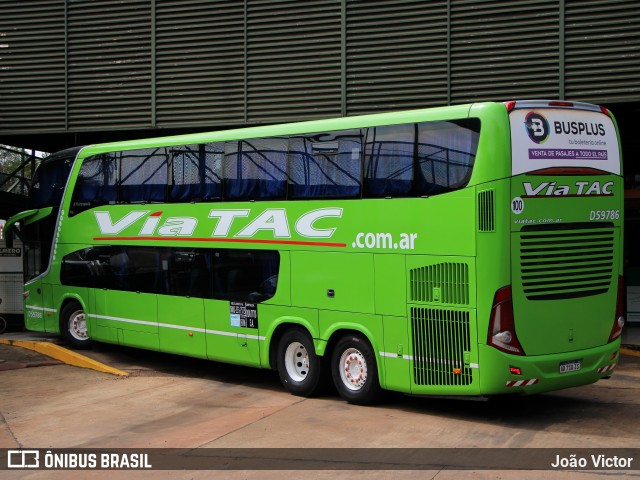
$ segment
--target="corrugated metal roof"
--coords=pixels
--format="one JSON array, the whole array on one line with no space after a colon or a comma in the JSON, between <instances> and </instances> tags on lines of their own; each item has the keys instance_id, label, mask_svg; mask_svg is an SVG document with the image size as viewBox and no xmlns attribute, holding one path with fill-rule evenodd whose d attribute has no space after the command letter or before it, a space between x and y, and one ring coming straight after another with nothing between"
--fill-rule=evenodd
<instances>
[{"instance_id":1,"label":"corrugated metal roof","mask_svg":"<svg viewBox=\"0 0 640 480\"><path fill-rule=\"evenodd\" d=\"M515 3L492 0L317 0L309 3L293 0L50 0L30 1L4 0L0 20L0 135L55 132L121 131L179 128L202 128L299 120L482 100L500 100L529 97L566 98L591 102L640 101L640 11L637 0L524 0Z\"/></svg>"}]
</instances>

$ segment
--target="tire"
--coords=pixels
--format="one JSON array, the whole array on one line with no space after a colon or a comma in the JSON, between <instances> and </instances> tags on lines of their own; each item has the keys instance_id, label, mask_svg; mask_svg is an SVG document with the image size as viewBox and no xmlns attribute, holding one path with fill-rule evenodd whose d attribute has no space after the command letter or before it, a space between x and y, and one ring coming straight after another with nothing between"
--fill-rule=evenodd
<instances>
[{"instance_id":1,"label":"tire","mask_svg":"<svg viewBox=\"0 0 640 480\"><path fill-rule=\"evenodd\" d=\"M321 393L326 385L327 371L323 372L324 365L320 358L316 355L312 339L306 330L299 328L291 328L285 332L278 343L276 356L277 370L282 383L286 390L295 396L310 397Z\"/></svg>"},{"instance_id":2,"label":"tire","mask_svg":"<svg viewBox=\"0 0 640 480\"><path fill-rule=\"evenodd\" d=\"M81 305L78 302L74 301L65 305L61 312L60 319L60 333L66 344L76 349L87 349L91 347L91 341L88 334L87 329L85 313Z\"/></svg>"},{"instance_id":3,"label":"tire","mask_svg":"<svg viewBox=\"0 0 640 480\"><path fill-rule=\"evenodd\" d=\"M7 330L8 324L7 320L3 317L0 317L0 334L3 334Z\"/></svg>"},{"instance_id":4,"label":"tire","mask_svg":"<svg viewBox=\"0 0 640 480\"><path fill-rule=\"evenodd\" d=\"M341 337L332 351L331 370L334 384L340 396L351 404L362 405L372 405L381 400L383 393L379 383L377 366L375 354L367 338L360 334L355 333Z\"/></svg>"}]
</instances>

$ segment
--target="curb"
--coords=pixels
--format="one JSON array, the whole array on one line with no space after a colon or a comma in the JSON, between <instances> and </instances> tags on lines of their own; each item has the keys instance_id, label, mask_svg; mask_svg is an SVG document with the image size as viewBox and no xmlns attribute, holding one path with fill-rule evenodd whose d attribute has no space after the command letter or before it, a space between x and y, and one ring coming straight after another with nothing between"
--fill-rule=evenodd
<instances>
[{"instance_id":1,"label":"curb","mask_svg":"<svg viewBox=\"0 0 640 480\"><path fill-rule=\"evenodd\" d=\"M620 354L622 355L640 358L640 351L633 350L629 348L625 348L623 347L621 348L620 349Z\"/></svg>"},{"instance_id":2,"label":"curb","mask_svg":"<svg viewBox=\"0 0 640 480\"><path fill-rule=\"evenodd\" d=\"M69 350L58 345L48 342L42 342L4 339L0 339L0 344L16 346L32 350L47 356L61 361L69 365L96 370L105 373L121 376L128 376L128 373L118 369L109 366L85 356Z\"/></svg>"}]
</instances>

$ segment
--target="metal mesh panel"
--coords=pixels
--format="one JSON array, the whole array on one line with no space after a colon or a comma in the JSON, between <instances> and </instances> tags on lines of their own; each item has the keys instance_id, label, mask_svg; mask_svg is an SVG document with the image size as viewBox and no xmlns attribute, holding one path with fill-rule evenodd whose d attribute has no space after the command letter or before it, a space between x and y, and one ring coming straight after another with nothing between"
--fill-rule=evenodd
<instances>
[{"instance_id":1,"label":"metal mesh panel","mask_svg":"<svg viewBox=\"0 0 640 480\"><path fill-rule=\"evenodd\" d=\"M4 0L0 7L0 100L0 129L15 132L61 130L65 128L65 43L64 0L30 2Z\"/></svg>"},{"instance_id":2,"label":"metal mesh panel","mask_svg":"<svg viewBox=\"0 0 640 480\"><path fill-rule=\"evenodd\" d=\"M349 115L389 110L447 104L447 1L356 1L348 0L347 5L346 22L346 108Z\"/></svg>"},{"instance_id":3,"label":"metal mesh panel","mask_svg":"<svg viewBox=\"0 0 640 480\"><path fill-rule=\"evenodd\" d=\"M145 127L151 125L151 15L150 2L145 0L132 0L125 2L118 0L67 0L68 42L68 116L69 128L73 130L84 130L94 128L115 128Z\"/></svg>"},{"instance_id":4,"label":"metal mesh panel","mask_svg":"<svg viewBox=\"0 0 640 480\"><path fill-rule=\"evenodd\" d=\"M156 0L156 93L158 126L197 125L220 122L235 123L244 121L244 2L223 0Z\"/></svg>"},{"instance_id":5,"label":"metal mesh panel","mask_svg":"<svg viewBox=\"0 0 640 480\"><path fill-rule=\"evenodd\" d=\"M441 263L410 270L410 301L415 302L440 302L450 304L469 305L469 278L468 265L461 263Z\"/></svg>"},{"instance_id":6,"label":"metal mesh panel","mask_svg":"<svg viewBox=\"0 0 640 480\"><path fill-rule=\"evenodd\" d=\"M566 1L566 50L565 54L566 66L566 98L602 102L628 99L640 95L640 3L636 0L613 1L609 0Z\"/></svg>"},{"instance_id":7,"label":"metal mesh panel","mask_svg":"<svg viewBox=\"0 0 640 480\"><path fill-rule=\"evenodd\" d=\"M23 312L23 277L21 273L15 274L5 274L0 275L0 298L2 301L0 304L0 313L11 314L19 314Z\"/></svg>"},{"instance_id":8,"label":"metal mesh panel","mask_svg":"<svg viewBox=\"0 0 640 480\"><path fill-rule=\"evenodd\" d=\"M340 0L317 0L313 2L301 2L297 0L251 0L247 5L247 71L247 114L250 122L272 122L285 119L330 117L340 115L341 99L340 93L341 63Z\"/></svg>"},{"instance_id":9,"label":"metal mesh panel","mask_svg":"<svg viewBox=\"0 0 640 480\"><path fill-rule=\"evenodd\" d=\"M501 100L534 96L540 98L558 98L559 90L559 2L552 0L521 0L517 2L479 2L475 0L451 0L451 102L458 103L485 100Z\"/></svg>"},{"instance_id":10,"label":"metal mesh panel","mask_svg":"<svg viewBox=\"0 0 640 480\"><path fill-rule=\"evenodd\" d=\"M470 350L469 312L428 308L411 308L411 317L413 356L413 365L414 381L416 385L470 385L473 380L472 370L469 366L465 366L465 356Z\"/></svg>"}]
</instances>

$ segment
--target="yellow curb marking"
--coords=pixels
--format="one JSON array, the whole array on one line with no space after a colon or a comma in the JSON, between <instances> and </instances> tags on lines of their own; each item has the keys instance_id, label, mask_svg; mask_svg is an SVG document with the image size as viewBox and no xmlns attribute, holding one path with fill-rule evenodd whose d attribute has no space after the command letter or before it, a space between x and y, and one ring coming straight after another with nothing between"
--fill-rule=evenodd
<instances>
[{"instance_id":1,"label":"yellow curb marking","mask_svg":"<svg viewBox=\"0 0 640 480\"><path fill-rule=\"evenodd\" d=\"M625 348L621 348L620 350L620 354L623 355L636 357L640 357L640 351L636 351L631 349Z\"/></svg>"},{"instance_id":2,"label":"yellow curb marking","mask_svg":"<svg viewBox=\"0 0 640 480\"><path fill-rule=\"evenodd\" d=\"M16 346L35 351L42 354L61 361L67 364L84 368L87 368L106 373L122 376L128 376L128 373L118 369L109 366L85 356L69 350L58 345L48 342L23 341L19 340L0 339L0 344Z\"/></svg>"}]
</instances>

